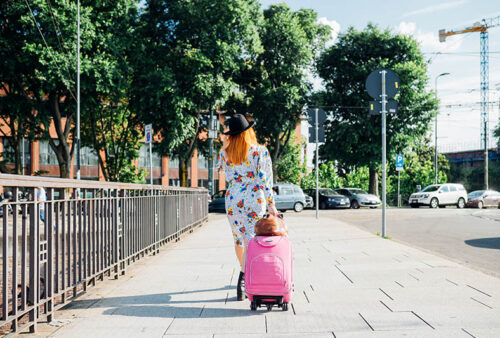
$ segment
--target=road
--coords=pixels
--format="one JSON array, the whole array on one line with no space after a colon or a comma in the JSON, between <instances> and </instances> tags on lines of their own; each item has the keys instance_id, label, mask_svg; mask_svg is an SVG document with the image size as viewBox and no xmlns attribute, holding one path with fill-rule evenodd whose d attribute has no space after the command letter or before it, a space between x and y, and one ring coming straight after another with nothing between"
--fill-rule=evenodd
<instances>
[{"instance_id":1,"label":"road","mask_svg":"<svg viewBox=\"0 0 500 338\"><path fill-rule=\"evenodd\" d=\"M449 207L445 209L430 209L426 208L412 209L387 209L387 216L386 235L393 240L426 250L497 277L500 277L500 209L458 209ZM326 217L348 223L356 226L371 233L381 233L381 209L363 209L355 210L349 209L347 210L320 210L320 217ZM307 214L315 211L306 210Z\"/></svg>"}]
</instances>

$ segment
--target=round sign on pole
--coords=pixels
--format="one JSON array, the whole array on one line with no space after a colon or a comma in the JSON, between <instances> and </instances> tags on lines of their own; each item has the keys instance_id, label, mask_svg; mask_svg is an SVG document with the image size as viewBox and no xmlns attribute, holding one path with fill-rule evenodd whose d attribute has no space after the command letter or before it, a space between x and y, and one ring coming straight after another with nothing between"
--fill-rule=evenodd
<instances>
[{"instance_id":1,"label":"round sign on pole","mask_svg":"<svg viewBox=\"0 0 500 338\"><path fill-rule=\"evenodd\" d=\"M371 97L376 100L380 100L382 93L382 78L381 71L384 70L386 71L386 91L387 99L393 98L399 90L399 79L396 73L389 69L382 68L374 71L367 77L366 84L366 90Z\"/></svg>"}]
</instances>

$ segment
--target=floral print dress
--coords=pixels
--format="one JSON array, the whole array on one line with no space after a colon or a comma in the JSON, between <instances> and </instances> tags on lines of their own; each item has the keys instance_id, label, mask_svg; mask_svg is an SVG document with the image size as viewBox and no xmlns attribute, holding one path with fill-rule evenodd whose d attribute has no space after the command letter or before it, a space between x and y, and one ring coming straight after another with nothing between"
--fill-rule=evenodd
<instances>
[{"instance_id":1,"label":"floral print dress","mask_svg":"<svg viewBox=\"0 0 500 338\"><path fill-rule=\"evenodd\" d=\"M219 173L225 174L227 184L227 188L225 198L226 212L232 231L235 245L239 246L243 246L244 235L249 240L255 236L254 227L255 223L263 217L266 212L266 207L274 204L273 194L272 193L273 181L272 162L268 151L266 147L258 145L251 145L247 156L247 160L238 165L236 165L227 158L224 150L221 151L218 157L216 167Z\"/></svg>"}]
</instances>

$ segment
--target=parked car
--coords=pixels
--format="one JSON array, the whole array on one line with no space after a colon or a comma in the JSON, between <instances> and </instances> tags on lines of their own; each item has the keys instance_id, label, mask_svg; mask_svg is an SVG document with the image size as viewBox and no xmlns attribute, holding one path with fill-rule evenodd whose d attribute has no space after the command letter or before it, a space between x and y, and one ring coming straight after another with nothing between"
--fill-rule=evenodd
<instances>
[{"instance_id":1,"label":"parked car","mask_svg":"<svg viewBox=\"0 0 500 338\"><path fill-rule=\"evenodd\" d=\"M432 208L443 207L447 205L455 205L459 208L464 208L468 200L467 193L463 185L459 184L439 184L428 186L420 192L412 194L409 199L410 207L417 208L422 205L427 205Z\"/></svg>"},{"instance_id":2,"label":"parked car","mask_svg":"<svg viewBox=\"0 0 500 338\"><path fill-rule=\"evenodd\" d=\"M319 209L336 208L350 208L351 204L349 198L345 196L340 194L329 188L319 188ZM306 189L305 193L313 197L313 207L316 196L316 189Z\"/></svg>"},{"instance_id":3,"label":"parked car","mask_svg":"<svg viewBox=\"0 0 500 338\"><path fill-rule=\"evenodd\" d=\"M209 206L208 208L209 212L226 212L225 203L225 196L226 190L220 190L220 191L211 196L211 198L209 202Z\"/></svg>"},{"instance_id":4,"label":"parked car","mask_svg":"<svg viewBox=\"0 0 500 338\"><path fill-rule=\"evenodd\" d=\"M472 192L467 195L468 200L467 203L467 207L473 208L477 208L482 209L482 208L491 207L500 208L500 192L492 190L478 190Z\"/></svg>"},{"instance_id":5,"label":"parked car","mask_svg":"<svg viewBox=\"0 0 500 338\"><path fill-rule=\"evenodd\" d=\"M342 188L334 190L337 194L343 195L349 198L351 208L356 209L362 207L366 207L375 208L381 206L381 200L376 195L370 194L362 189L354 188Z\"/></svg>"},{"instance_id":6,"label":"parked car","mask_svg":"<svg viewBox=\"0 0 500 338\"><path fill-rule=\"evenodd\" d=\"M301 212L307 204L305 196L301 188L297 185L289 183L278 183L273 186L274 198L277 209L281 211L292 210L292 209L297 212Z\"/></svg>"},{"instance_id":7,"label":"parked car","mask_svg":"<svg viewBox=\"0 0 500 338\"><path fill-rule=\"evenodd\" d=\"M314 201L313 197L309 196L311 195L305 194L306 205L305 208L308 209L314 208Z\"/></svg>"}]
</instances>

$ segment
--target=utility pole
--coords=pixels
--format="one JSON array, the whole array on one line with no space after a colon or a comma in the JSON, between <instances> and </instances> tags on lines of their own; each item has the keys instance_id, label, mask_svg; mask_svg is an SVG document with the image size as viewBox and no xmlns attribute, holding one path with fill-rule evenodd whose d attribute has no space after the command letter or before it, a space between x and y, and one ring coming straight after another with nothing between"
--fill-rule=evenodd
<instances>
[{"instance_id":1,"label":"utility pole","mask_svg":"<svg viewBox=\"0 0 500 338\"><path fill-rule=\"evenodd\" d=\"M381 91L382 89L381 98L382 108L381 112L382 116L382 197L383 195L382 204L382 237L384 238L386 235L386 117L387 113L386 108L387 101L386 86L386 70L381 70L381 77L382 78L381 85Z\"/></svg>"},{"instance_id":2,"label":"utility pole","mask_svg":"<svg viewBox=\"0 0 500 338\"><path fill-rule=\"evenodd\" d=\"M316 194L315 198L316 214L316 219L319 219L319 163L318 165L319 159L319 154L318 133L319 129L318 114L318 108L316 108L315 111L315 133L316 151L315 149L316 157L316 161L315 165L316 171Z\"/></svg>"},{"instance_id":3,"label":"utility pole","mask_svg":"<svg viewBox=\"0 0 500 338\"><path fill-rule=\"evenodd\" d=\"M435 126L434 130L435 142L434 163L435 169L435 184L438 184L438 142L437 129L437 125L439 110L439 103L438 105L438 110L436 114L435 121ZM435 91L436 99L438 99L438 89L437 85L438 81L438 78L442 76L450 75L450 73L446 72L447 73L442 73L435 77Z\"/></svg>"},{"instance_id":4,"label":"utility pole","mask_svg":"<svg viewBox=\"0 0 500 338\"><path fill-rule=\"evenodd\" d=\"M78 0L77 7L77 103L76 126L76 153L77 159L76 157L77 162L76 169L76 179L80 180L80 124L80 0ZM77 191L77 195L79 195L79 188Z\"/></svg>"},{"instance_id":5,"label":"utility pole","mask_svg":"<svg viewBox=\"0 0 500 338\"><path fill-rule=\"evenodd\" d=\"M214 118L213 109L210 109L209 131L209 158L208 179L208 188L210 196L214 194L213 179L214 174L213 170L214 168L213 151L213 127L213 120Z\"/></svg>"}]
</instances>

